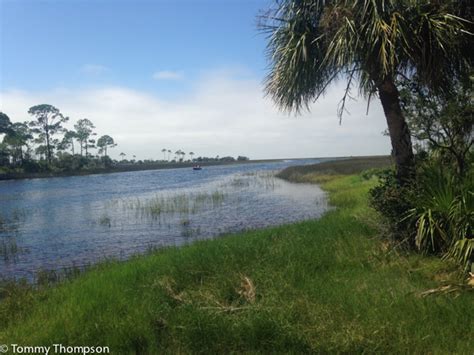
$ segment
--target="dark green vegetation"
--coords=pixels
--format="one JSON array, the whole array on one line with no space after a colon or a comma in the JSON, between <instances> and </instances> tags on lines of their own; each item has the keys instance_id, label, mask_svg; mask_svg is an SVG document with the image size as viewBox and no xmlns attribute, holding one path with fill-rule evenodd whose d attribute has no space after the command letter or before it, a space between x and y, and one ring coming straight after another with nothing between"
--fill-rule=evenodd
<instances>
[{"instance_id":1,"label":"dark green vegetation","mask_svg":"<svg viewBox=\"0 0 474 355\"><path fill-rule=\"evenodd\" d=\"M402 84L402 108L411 128L416 150L416 167L409 182L402 185L395 178L393 172L387 171L380 175L381 184L371 191L371 203L384 217L388 227L388 235L399 244L424 252L438 255L456 260L466 271L470 270L474 261L474 153L472 149L474 142L474 118L472 80L470 82L454 86L450 94L432 95L419 85L406 82Z\"/></svg>"},{"instance_id":2,"label":"dark green vegetation","mask_svg":"<svg viewBox=\"0 0 474 355\"><path fill-rule=\"evenodd\" d=\"M0 111L0 138L4 137L0 143L0 180L9 179L29 178L92 174L192 166L192 162L203 163L209 165L248 161L249 157L241 156L235 158L230 156L220 157L194 157L195 153L190 151L188 159L186 153L181 150L176 151L172 160L171 150L163 149L164 160L139 160L133 155L130 159L126 159L127 154L123 152L119 153L121 161L111 159L108 155L108 150L117 146L113 138L107 134L96 139L97 134L93 122L86 118L78 120L69 131L64 125L69 121L69 117L63 115L58 108L47 104L32 106L27 112L35 118L31 121L12 123L9 117L4 113Z\"/></svg>"},{"instance_id":3,"label":"dark green vegetation","mask_svg":"<svg viewBox=\"0 0 474 355\"><path fill-rule=\"evenodd\" d=\"M3 137L0 147L0 178L30 177L54 174L65 174L82 171L91 171L110 168L114 165L114 161L107 156L107 149L116 146L113 138L107 135L102 136L96 141L95 125L88 119L79 119L72 130L65 129L65 125L70 118L62 114L58 108L47 104L32 106L27 112L34 118L30 121L12 123L9 117L5 113L0 113L0 133ZM91 154L91 149L98 149L98 155ZM79 145L79 153L75 153L75 143Z\"/></svg>"},{"instance_id":4,"label":"dark green vegetation","mask_svg":"<svg viewBox=\"0 0 474 355\"><path fill-rule=\"evenodd\" d=\"M343 0L284 0L275 2L275 7L263 16L262 29L268 36L268 55L270 66L266 90L283 109L298 111L303 108L308 108L311 103L325 93L329 85L339 79L346 79L347 85L338 110L341 117L347 100L350 96L353 85L369 100L378 96L384 112L392 145L398 183L402 184L408 181L414 173L415 163L410 133L400 100L400 80L415 84L431 95L449 95L453 88L469 78L473 56L472 47L473 11L468 1L436 1L390 0L384 1L362 0L353 1Z\"/></svg>"},{"instance_id":5,"label":"dark green vegetation","mask_svg":"<svg viewBox=\"0 0 474 355\"><path fill-rule=\"evenodd\" d=\"M109 345L113 353L169 353L290 352L294 353L325 352L469 353L472 349L474 303L469 289L462 285L463 277L455 267L436 258L398 252L378 237L378 220L367 204L368 190L376 185L376 180L353 175L340 177L333 176L323 185L330 195L330 202L337 207L319 220L238 234L181 248L164 249L123 263L111 262L96 266L84 274L58 285L40 286L36 291L25 285L7 285L1 292L3 299L0 305L0 343L10 343L47 345L54 342L70 345ZM315 174L304 174L306 180L312 181Z\"/></svg>"}]
</instances>

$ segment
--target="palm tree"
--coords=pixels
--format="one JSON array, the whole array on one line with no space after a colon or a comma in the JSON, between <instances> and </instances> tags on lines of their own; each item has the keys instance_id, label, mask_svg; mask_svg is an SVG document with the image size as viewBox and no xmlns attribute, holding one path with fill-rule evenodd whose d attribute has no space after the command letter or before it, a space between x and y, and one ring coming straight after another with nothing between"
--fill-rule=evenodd
<instances>
[{"instance_id":1,"label":"palm tree","mask_svg":"<svg viewBox=\"0 0 474 355\"><path fill-rule=\"evenodd\" d=\"M378 95L384 110L396 164L398 181L402 183L408 181L413 172L414 162L410 133L401 109L397 81L401 79L415 80L434 92L446 92L452 87L452 83L468 71L473 56L468 49L472 43L468 30L469 22L456 15L457 2L401 0L278 0L275 8L262 17L261 29L269 35L268 52L271 68L266 81L266 90L282 109L298 112L323 95L329 85L339 79L347 79L347 85L338 110L339 119L345 109L345 102L350 95L351 87L357 84L360 93L370 101L371 97Z\"/></svg>"},{"instance_id":2,"label":"palm tree","mask_svg":"<svg viewBox=\"0 0 474 355\"><path fill-rule=\"evenodd\" d=\"M168 149L164 148L160 151L162 152L164 156L164 160L166 160L166 154L167 150Z\"/></svg>"},{"instance_id":3,"label":"palm tree","mask_svg":"<svg viewBox=\"0 0 474 355\"><path fill-rule=\"evenodd\" d=\"M170 150L168 150L168 162L170 159L172 151Z\"/></svg>"},{"instance_id":4,"label":"palm tree","mask_svg":"<svg viewBox=\"0 0 474 355\"><path fill-rule=\"evenodd\" d=\"M196 154L193 152L189 152L190 158L191 156L191 161L193 161L193 156Z\"/></svg>"},{"instance_id":5,"label":"palm tree","mask_svg":"<svg viewBox=\"0 0 474 355\"><path fill-rule=\"evenodd\" d=\"M126 154L122 152L118 155L120 155L122 161L123 161L126 155Z\"/></svg>"}]
</instances>

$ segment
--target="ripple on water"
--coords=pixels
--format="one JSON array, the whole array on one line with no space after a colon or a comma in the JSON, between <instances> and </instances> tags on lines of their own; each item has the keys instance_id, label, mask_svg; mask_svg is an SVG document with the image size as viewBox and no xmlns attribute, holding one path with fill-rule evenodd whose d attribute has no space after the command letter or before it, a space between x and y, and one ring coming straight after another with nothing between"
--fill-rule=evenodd
<instances>
[{"instance_id":1,"label":"ripple on water","mask_svg":"<svg viewBox=\"0 0 474 355\"><path fill-rule=\"evenodd\" d=\"M325 193L317 186L305 184L292 184L274 177L273 172L290 165L315 162L315 160L299 161L292 160L283 162L209 167L197 172L190 169L174 169L48 179L29 180L0 183L0 278L24 277L31 279L37 270L59 270L73 266L80 267L108 258L124 259L134 254L144 252L152 248L174 245L179 246L200 239L209 239L225 233L283 224L318 217L328 209Z\"/></svg>"}]
</instances>

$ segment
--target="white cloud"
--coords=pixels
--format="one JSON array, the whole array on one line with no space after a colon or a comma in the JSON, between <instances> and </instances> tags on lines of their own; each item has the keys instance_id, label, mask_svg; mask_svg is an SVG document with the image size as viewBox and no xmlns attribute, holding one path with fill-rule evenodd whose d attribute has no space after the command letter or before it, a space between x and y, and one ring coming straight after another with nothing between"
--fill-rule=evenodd
<instances>
[{"instance_id":1,"label":"white cloud","mask_svg":"<svg viewBox=\"0 0 474 355\"><path fill-rule=\"evenodd\" d=\"M109 71L109 68L105 66L96 64L85 64L87 65L83 65L80 70L81 72L82 73L90 75L99 75Z\"/></svg>"},{"instance_id":2,"label":"white cloud","mask_svg":"<svg viewBox=\"0 0 474 355\"><path fill-rule=\"evenodd\" d=\"M152 74L153 79L158 80L182 80L184 77L184 73L181 71L172 71L167 70L163 71L158 71Z\"/></svg>"},{"instance_id":3,"label":"white cloud","mask_svg":"<svg viewBox=\"0 0 474 355\"><path fill-rule=\"evenodd\" d=\"M122 87L108 87L85 89L61 89L45 92L5 91L0 93L0 105L13 121L23 121L29 118L27 112L28 108L38 103L49 103L56 106L73 121L86 117L95 123L99 135L108 134L114 137L119 145L111 155L117 157L121 151L141 159L162 157L161 149L193 151L198 155L212 156L219 155L247 155L254 159L263 158L286 158L386 154L390 152L390 140L380 133L386 128L384 115L379 103L375 99L366 117L366 101L349 102L348 108L351 114L344 117L340 126L336 112L344 87L343 83L334 86L327 95L312 106L311 111L297 117L287 115L277 110L271 100L263 97L261 81L253 79L238 79L227 73L215 72L207 75L200 80L190 94L175 100L166 99L144 92Z\"/></svg>"}]
</instances>

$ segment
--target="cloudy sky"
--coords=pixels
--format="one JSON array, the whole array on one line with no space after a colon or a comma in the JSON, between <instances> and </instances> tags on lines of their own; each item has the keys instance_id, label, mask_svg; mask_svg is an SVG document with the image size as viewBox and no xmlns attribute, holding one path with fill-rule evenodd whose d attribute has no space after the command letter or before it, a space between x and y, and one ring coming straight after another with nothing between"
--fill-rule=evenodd
<instances>
[{"instance_id":1,"label":"cloudy sky","mask_svg":"<svg viewBox=\"0 0 474 355\"><path fill-rule=\"evenodd\" d=\"M113 136L119 145L111 155L117 157L120 152L142 159L162 157L161 149L192 151L202 156L247 155L252 159L387 154L391 151L389 140L381 132L386 128L381 106L374 100L366 116L366 102L361 98L349 103L350 114L346 114L340 126L336 108L343 92L344 83L338 83L307 112L297 117L280 112L269 98L265 98L262 83L269 64L265 60L265 37L256 30L256 16L272 2L265 0L67 0L0 0L0 110L8 114L12 121L29 120L28 107L45 102L57 107L73 121L87 117L95 123L98 135L107 134Z\"/></svg>"}]
</instances>

